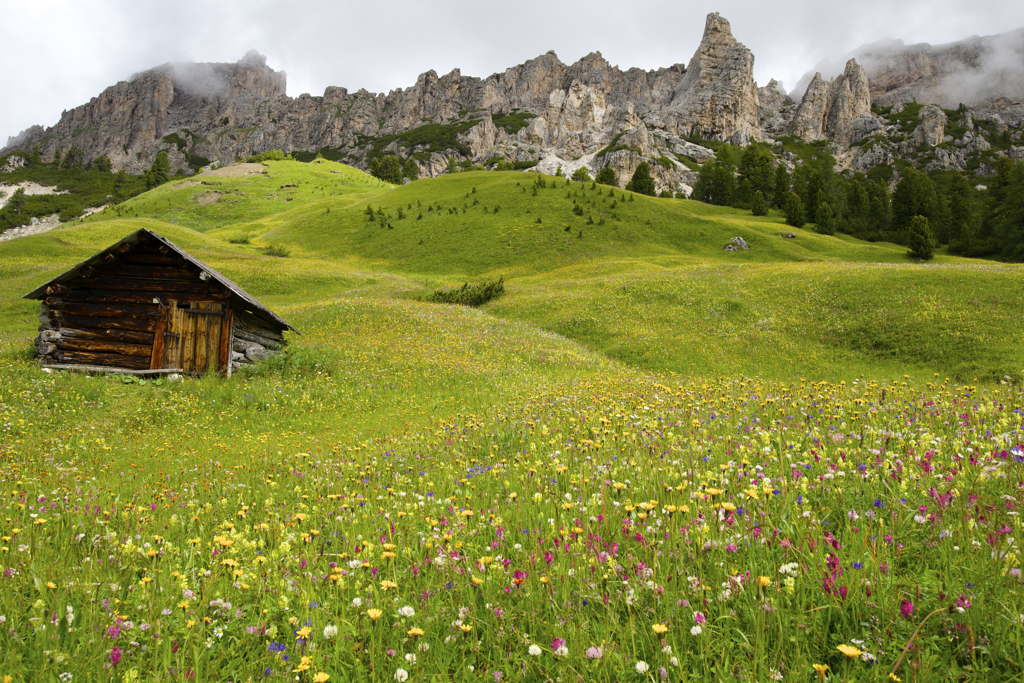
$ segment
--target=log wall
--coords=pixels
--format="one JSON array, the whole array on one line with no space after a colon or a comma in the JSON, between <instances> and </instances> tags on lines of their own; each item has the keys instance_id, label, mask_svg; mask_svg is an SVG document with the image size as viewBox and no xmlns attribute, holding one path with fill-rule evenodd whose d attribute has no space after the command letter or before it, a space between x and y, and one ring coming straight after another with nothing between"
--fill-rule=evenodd
<instances>
[{"instance_id":1,"label":"log wall","mask_svg":"<svg viewBox=\"0 0 1024 683\"><path fill-rule=\"evenodd\" d=\"M41 305L39 335L36 341L36 355L44 365L88 365L148 371L153 364L153 349L157 334L162 334L167 301L176 300L181 305L216 303L228 307L229 293L216 282L201 278L202 271L160 242L141 238L135 245L123 244L107 252L96 262L80 268L75 278L49 287Z\"/></svg>"}]
</instances>

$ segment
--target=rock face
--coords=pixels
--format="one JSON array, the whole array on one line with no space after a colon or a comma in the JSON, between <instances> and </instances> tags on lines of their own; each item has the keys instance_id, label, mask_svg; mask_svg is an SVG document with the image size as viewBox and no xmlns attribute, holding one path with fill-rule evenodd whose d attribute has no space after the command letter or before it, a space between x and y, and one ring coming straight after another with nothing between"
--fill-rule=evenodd
<instances>
[{"instance_id":1,"label":"rock face","mask_svg":"<svg viewBox=\"0 0 1024 683\"><path fill-rule=\"evenodd\" d=\"M52 158L54 151L80 147L88 161L106 153L116 170L145 171L159 150L167 150L174 171L202 158L221 164L270 149L293 151L337 150L351 164L366 167L367 139L402 134L426 124L462 124L458 148L400 147L397 140L382 151L416 158L422 176L444 173L450 157L479 163L497 157L517 162L553 157L560 166L587 165L593 175L604 165L612 165L624 186L639 160L651 160L659 190L680 191L692 174L677 158L704 160L711 151L682 139L696 135L709 139L761 139L758 89L752 78L753 54L733 37L729 22L711 13L689 69L680 64L652 71L613 67L597 51L568 66L552 51L485 79L464 76L457 69L443 76L428 70L411 87L380 94L329 86L322 96L285 96L285 74L268 68L264 57L252 51L236 64L166 64L111 87L86 104L69 111L51 128L34 127L9 140L5 151L31 151L37 144L44 158ZM522 126L495 125L494 120L512 114L525 118Z\"/></svg>"},{"instance_id":2,"label":"rock face","mask_svg":"<svg viewBox=\"0 0 1024 683\"><path fill-rule=\"evenodd\" d=\"M673 95L670 105L676 125L676 132L686 136L726 139L738 131L757 141L761 136L759 117L759 98L757 86L753 79L754 55L733 37L729 22L717 13L710 13L707 18L704 34L700 46L689 63L687 72Z\"/></svg>"},{"instance_id":3,"label":"rock face","mask_svg":"<svg viewBox=\"0 0 1024 683\"><path fill-rule=\"evenodd\" d=\"M840 166L865 171L923 146L935 147L945 141L946 114L936 106L921 108L920 123L910 136L893 117L905 101L948 98L955 93L975 95L987 108L961 111L957 125L967 130L953 146L927 150L922 162L937 168L965 168L976 161L993 129L999 135L1010 125L1012 142L1020 143L1024 93L1024 31L940 46L873 45L846 63L843 73L828 81L816 74L796 106L774 79L761 89L753 80L754 55L733 36L728 20L715 13L707 15L702 38L690 62L650 71L614 67L597 51L568 66L552 51L483 79L464 75L457 68L444 76L428 70L411 86L380 94L329 86L321 96L287 97L285 74L269 68L264 57L252 51L235 64L165 64L112 86L86 104L65 112L53 128L35 126L8 140L0 162L13 169L24 160L13 151L31 152L36 146L45 160L76 146L88 162L105 153L117 171L145 172L159 151L167 150L173 170L196 168L210 161L225 164L267 150L323 154L365 169L376 155L389 154L416 161L421 177L442 175L454 163L535 162L541 172L571 172L584 166L593 177L604 166L613 168L623 188L640 162L649 162L657 191L688 192L697 178L687 164L705 162L715 154L696 140L718 140L741 146L786 134L812 140L829 139ZM952 91L957 78L992 76L996 89L985 90L975 82ZM898 106L876 118L870 113L872 100ZM796 158L783 151L788 165Z\"/></svg>"},{"instance_id":4,"label":"rock face","mask_svg":"<svg viewBox=\"0 0 1024 683\"><path fill-rule=\"evenodd\" d=\"M913 141L918 145L936 146L945 142L945 128L947 121L947 116L939 106L932 104L921 107L920 114L922 121L913 132Z\"/></svg>"},{"instance_id":5,"label":"rock face","mask_svg":"<svg viewBox=\"0 0 1024 683\"><path fill-rule=\"evenodd\" d=\"M809 85L798 108L789 124L787 132L807 140L833 139L842 144L854 142L879 126L870 124L866 119L871 119L871 103L868 79L865 70L852 58L847 64L843 74L827 83L822 78L820 73L816 73Z\"/></svg>"},{"instance_id":6,"label":"rock face","mask_svg":"<svg viewBox=\"0 0 1024 683\"><path fill-rule=\"evenodd\" d=\"M905 45L900 41L889 41L862 47L854 53L865 66L870 80L872 100L882 106L913 102L935 104L953 110L962 103L979 112L1000 113L1006 121L1019 127L1024 119L1024 41L1024 28L1001 34L972 38L943 45L934 46L927 44Z\"/></svg>"}]
</instances>

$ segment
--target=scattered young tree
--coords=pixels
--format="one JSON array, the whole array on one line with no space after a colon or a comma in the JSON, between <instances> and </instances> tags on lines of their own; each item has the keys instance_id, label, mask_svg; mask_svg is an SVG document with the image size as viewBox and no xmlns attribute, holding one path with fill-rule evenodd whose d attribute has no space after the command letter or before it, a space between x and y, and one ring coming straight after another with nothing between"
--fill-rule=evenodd
<instances>
[{"instance_id":1,"label":"scattered young tree","mask_svg":"<svg viewBox=\"0 0 1024 683\"><path fill-rule=\"evenodd\" d=\"M618 187L618 180L615 171L610 166L606 166L601 168L594 181L598 184Z\"/></svg>"},{"instance_id":2,"label":"scattered young tree","mask_svg":"<svg viewBox=\"0 0 1024 683\"><path fill-rule=\"evenodd\" d=\"M775 170L772 200L772 206L782 206L785 202L787 196L790 191L790 175L784 163L779 162Z\"/></svg>"},{"instance_id":3,"label":"scattered young tree","mask_svg":"<svg viewBox=\"0 0 1024 683\"><path fill-rule=\"evenodd\" d=\"M826 235L834 235L836 231L836 223L835 214L831 206L827 200L819 200L815 216L815 223L817 232Z\"/></svg>"},{"instance_id":4,"label":"scattered young tree","mask_svg":"<svg viewBox=\"0 0 1024 683\"><path fill-rule=\"evenodd\" d=\"M650 172L650 165L646 162L641 162L635 170L631 179L625 188L636 193L651 196L656 196L655 184Z\"/></svg>"},{"instance_id":5,"label":"scattered young tree","mask_svg":"<svg viewBox=\"0 0 1024 683\"><path fill-rule=\"evenodd\" d=\"M419 169L418 165L414 159L410 158L406 160L406 161L403 167L403 174L405 178L409 178L411 180L417 180L419 177Z\"/></svg>"},{"instance_id":6,"label":"scattered young tree","mask_svg":"<svg viewBox=\"0 0 1024 683\"><path fill-rule=\"evenodd\" d=\"M908 230L908 255L912 258L917 258L923 260L929 260L933 258L936 246L934 235L927 217L923 216L915 216L910 222Z\"/></svg>"},{"instance_id":7,"label":"scattered young tree","mask_svg":"<svg viewBox=\"0 0 1024 683\"><path fill-rule=\"evenodd\" d=\"M759 216L764 216L768 215L768 208L761 190L757 190L754 194L751 203L751 209L752 215Z\"/></svg>"},{"instance_id":8,"label":"scattered young tree","mask_svg":"<svg viewBox=\"0 0 1024 683\"><path fill-rule=\"evenodd\" d=\"M587 168L586 166L578 168L578 169L572 173L571 180L579 182L591 182L592 180Z\"/></svg>"},{"instance_id":9,"label":"scattered young tree","mask_svg":"<svg viewBox=\"0 0 1024 683\"><path fill-rule=\"evenodd\" d=\"M122 168L115 176L112 196L115 204L120 204L129 198L129 179L126 171Z\"/></svg>"},{"instance_id":10,"label":"scattered young tree","mask_svg":"<svg viewBox=\"0 0 1024 683\"><path fill-rule=\"evenodd\" d=\"M13 194L7 203L16 210L20 216L25 202L26 196L24 188L19 187Z\"/></svg>"},{"instance_id":11,"label":"scattered young tree","mask_svg":"<svg viewBox=\"0 0 1024 683\"><path fill-rule=\"evenodd\" d=\"M699 173L698 181L695 185L691 198L714 205L727 206L733 203L735 188L735 177L731 166L715 160L704 163Z\"/></svg>"},{"instance_id":12,"label":"scattered young tree","mask_svg":"<svg viewBox=\"0 0 1024 683\"><path fill-rule=\"evenodd\" d=\"M147 189L152 189L168 181L170 174L170 165L167 151L161 150L156 156L152 165L146 175L146 185Z\"/></svg>"},{"instance_id":13,"label":"scattered young tree","mask_svg":"<svg viewBox=\"0 0 1024 683\"><path fill-rule=\"evenodd\" d=\"M798 194L794 192L789 192L784 206L784 210L786 217L786 223L792 227L801 228L805 223L805 209L803 203Z\"/></svg>"},{"instance_id":14,"label":"scattered young tree","mask_svg":"<svg viewBox=\"0 0 1024 683\"><path fill-rule=\"evenodd\" d=\"M103 172L109 173L112 169L112 164L110 160L106 155L102 155L94 160L92 165L93 169Z\"/></svg>"},{"instance_id":15,"label":"scattered young tree","mask_svg":"<svg viewBox=\"0 0 1024 683\"><path fill-rule=\"evenodd\" d=\"M371 163L371 170L375 169L374 176L385 182L393 184L401 184L403 173L403 168L401 162L396 156L388 155L379 160L375 167Z\"/></svg>"}]
</instances>

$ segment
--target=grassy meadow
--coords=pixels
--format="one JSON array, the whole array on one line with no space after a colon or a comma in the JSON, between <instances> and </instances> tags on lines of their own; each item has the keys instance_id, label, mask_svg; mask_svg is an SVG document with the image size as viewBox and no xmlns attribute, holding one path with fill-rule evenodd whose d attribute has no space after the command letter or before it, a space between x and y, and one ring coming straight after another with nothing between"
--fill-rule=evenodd
<instances>
[{"instance_id":1,"label":"grassy meadow","mask_svg":"<svg viewBox=\"0 0 1024 683\"><path fill-rule=\"evenodd\" d=\"M393 188L339 163L268 162L266 175L202 176L172 182L83 221L0 246L0 586L0 679L16 681L733 681L1006 681L1024 678L1024 608L1019 515L1024 488L1024 269L941 254L929 264L910 263L901 247L791 229L774 212L765 218L684 200L659 199L527 173L468 172ZM297 328L287 352L235 377L172 381L43 372L30 360L39 304L18 297L142 226L158 232L227 275ZM477 309L425 303L430 291L503 277L507 294ZM735 235L752 246L746 253L722 251Z\"/></svg>"}]
</instances>

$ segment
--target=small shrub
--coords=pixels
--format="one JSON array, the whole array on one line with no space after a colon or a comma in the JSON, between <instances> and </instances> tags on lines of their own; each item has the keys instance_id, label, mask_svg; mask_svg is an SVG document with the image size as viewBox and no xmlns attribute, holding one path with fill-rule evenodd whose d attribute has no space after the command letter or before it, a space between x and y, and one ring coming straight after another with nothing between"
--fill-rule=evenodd
<instances>
[{"instance_id":1,"label":"small shrub","mask_svg":"<svg viewBox=\"0 0 1024 683\"><path fill-rule=\"evenodd\" d=\"M480 306L500 296L505 293L504 278L500 276L499 280L487 281L474 285L464 283L460 288L448 290L438 290L422 299L427 302L461 305L475 307Z\"/></svg>"},{"instance_id":2,"label":"small shrub","mask_svg":"<svg viewBox=\"0 0 1024 683\"><path fill-rule=\"evenodd\" d=\"M285 246L278 244L272 244L264 248L263 255L282 258L287 258L290 254L290 250Z\"/></svg>"}]
</instances>

